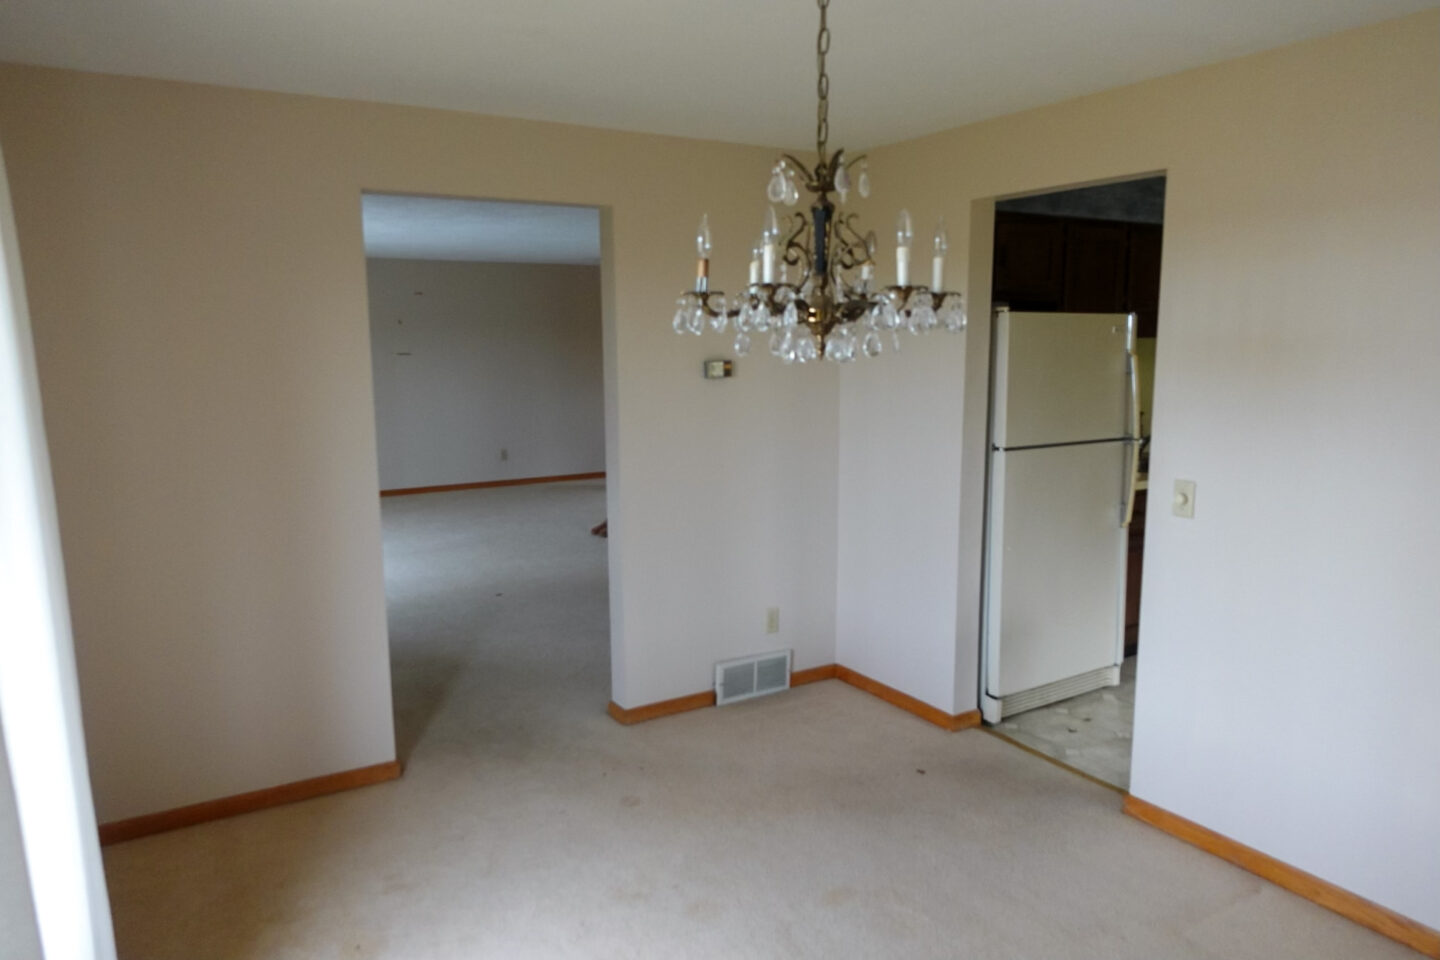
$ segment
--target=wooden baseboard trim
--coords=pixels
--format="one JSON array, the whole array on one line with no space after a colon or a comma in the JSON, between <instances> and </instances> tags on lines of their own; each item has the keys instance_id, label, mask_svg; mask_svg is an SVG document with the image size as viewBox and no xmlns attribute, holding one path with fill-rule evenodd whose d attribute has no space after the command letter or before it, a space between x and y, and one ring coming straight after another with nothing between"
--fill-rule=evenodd
<instances>
[{"instance_id":1,"label":"wooden baseboard trim","mask_svg":"<svg viewBox=\"0 0 1440 960\"><path fill-rule=\"evenodd\" d=\"M508 479L500 480L381 490L379 496L386 497L410 495L524 485L551 483L569 481L601 479L606 478L606 472L598 472L562 475Z\"/></svg>"},{"instance_id":2,"label":"wooden baseboard trim","mask_svg":"<svg viewBox=\"0 0 1440 960\"><path fill-rule=\"evenodd\" d=\"M632 708L624 708L612 701L608 705L607 711L612 718L621 724L630 725L662 717L715 705L716 699L715 692L711 690Z\"/></svg>"},{"instance_id":3,"label":"wooden baseboard trim","mask_svg":"<svg viewBox=\"0 0 1440 960\"><path fill-rule=\"evenodd\" d=\"M792 672L791 687L832 679L838 679L918 716L951 732L981 726L981 715L978 709L955 715L948 714L917 699L850 669L836 664L829 664ZM693 694L634 708L624 708L612 701L607 708L608 715L621 724L630 725L662 717L715 705L716 698L713 690Z\"/></svg>"},{"instance_id":4,"label":"wooden baseboard trim","mask_svg":"<svg viewBox=\"0 0 1440 960\"><path fill-rule=\"evenodd\" d=\"M621 724L630 725L678 713L714 706L717 700L713 690L693 694L629 709L621 707L612 701L606 709L612 718ZM835 678L838 666L829 664L792 672L790 686L793 687Z\"/></svg>"},{"instance_id":5,"label":"wooden baseboard trim","mask_svg":"<svg viewBox=\"0 0 1440 960\"><path fill-rule=\"evenodd\" d=\"M837 679L860 689L948 731L956 731L979 726L981 722L981 714L977 709L958 714L949 714L911 696L844 666L837 666L836 671Z\"/></svg>"},{"instance_id":6,"label":"wooden baseboard trim","mask_svg":"<svg viewBox=\"0 0 1440 960\"><path fill-rule=\"evenodd\" d=\"M397 779L401 776L402 767L398 760L350 770L128 819L98 825L100 844L107 846L146 836L334 793Z\"/></svg>"},{"instance_id":7,"label":"wooden baseboard trim","mask_svg":"<svg viewBox=\"0 0 1440 960\"><path fill-rule=\"evenodd\" d=\"M835 679L839 668L835 663L793 672L792 671L790 683L791 687L798 686L830 679Z\"/></svg>"},{"instance_id":8,"label":"wooden baseboard trim","mask_svg":"<svg viewBox=\"0 0 1440 960\"><path fill-rule=\"evenodd\" d=\"M1432 958L1440 958L1440 932L1189 820L1128 794L1122 807L1126 814L1237 866Z\"/></svg>"}]
</instances>

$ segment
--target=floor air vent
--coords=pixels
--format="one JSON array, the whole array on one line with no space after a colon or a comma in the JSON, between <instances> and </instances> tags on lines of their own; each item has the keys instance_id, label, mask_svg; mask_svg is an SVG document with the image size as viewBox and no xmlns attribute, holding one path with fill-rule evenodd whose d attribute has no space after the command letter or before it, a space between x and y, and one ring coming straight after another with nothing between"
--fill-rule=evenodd
<instances>
[{"instance_id":1,"label":"floor air vent","mask_svg":"<svg viewBox=\"0 0 1440 960\"><path fill-rule=\"evenodd\" d=\"M792 651L787 650L717 663L715 673L716 703L722 705L789 689Z\"/></svg>"}]
</instances>

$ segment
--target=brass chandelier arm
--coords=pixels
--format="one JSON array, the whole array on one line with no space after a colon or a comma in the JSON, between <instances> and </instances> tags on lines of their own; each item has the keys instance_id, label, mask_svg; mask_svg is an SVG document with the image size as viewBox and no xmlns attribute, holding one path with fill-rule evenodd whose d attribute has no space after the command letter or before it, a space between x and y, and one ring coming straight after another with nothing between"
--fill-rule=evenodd
<instances>
[{"instance_id":1,"label":"brass chandelier arm","mask_svg":"<svg viewBox=\"0 0 1440 960\"><path fill-rule=\"evenodd\" d=\"M790 302L804 303L798 299L798 287L792 284L758 283L747 288L747 299L756 299L771 312L777 314L781 314ZM722 316L731 319L737 318L742 310L738 307L731 308L722 291L691 291L686 295L695 298L695 303L707 318L718 318ZM720 303L725 309L716 308L715 302Z\"/></svg>"},{"instance_id":2,"label":"brass chandelier arm","mask_svg":"<svg viewBox=\"0 0 1440 960\"><path fill-rule=\"evenodd\" d=\"M794 167L802 174L807 183L813 182L815 177L810 167L801 161L792 154L788 153L783 153L782 158Z\"/></svg>"},{"instance_id":3,"label":"brass chandelier arm","mask_svg":"<svg viewBox=\"0 0 1440 960\"><path fill-rule=\"evenodd\" d=\"M822 159L813 169L802 162L792 154L787 153L782 155L784 161L794 168L799 174L809 192L825 197L834 190L833 179L833 172Z\"/></svg>"},{"instance_id":4,"label":"brass chandelier arm","mask_svg":"<svg viewBox=\"0 0 1440 960\"><path fill-rule=\"evenodd\" d=\"M797 213L790 216L797 224L782 246L783 253L781 258L784 263L802 267L802 274L795 284L797 288L804 285L812 273L810 258L813 238L808 236L812 226L809 221L803 214Z\"/></svg>"},{"instance_id":5,"label":"brass chandelier arm","mask_svg":"<svg viewBox=\"0 0 1440 960\"><path fill-rule=\"evenodd\" d=\"M791 153L783 153L781 158L798 172L809 191L824 197L836 190L835 181L841 169L849 170L868 158L863 154L846 160L843 149L830 156L821 155L816 165L812 168Z\"/></svg>"},{"instance_id":6,"label":"brass chandelier arm","mask_svg":"<svg viewBox=\"0 0 1440 960\"><path fill-rule=\"evenodd\" d=\"M874 261L865 238L854 225L859 215L851 213L841 217L837 217L834 223L835 227L836 253L835 259L837 267L842 270L851 270Z\"/></svg>"}]
</instances>

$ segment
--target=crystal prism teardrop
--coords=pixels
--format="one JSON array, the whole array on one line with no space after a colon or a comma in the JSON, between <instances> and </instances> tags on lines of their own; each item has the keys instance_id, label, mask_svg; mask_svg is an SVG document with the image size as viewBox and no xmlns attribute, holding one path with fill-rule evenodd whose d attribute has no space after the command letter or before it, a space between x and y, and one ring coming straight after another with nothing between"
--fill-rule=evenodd
<instances>
[{"instance_id":1,"label":"crystal prism teardrop","mask_svg":"<svg viewBox=\"0 0 1440 960\"><path fill-rule=\"evenodd\" d=\"M772 203L781 203L786 200L787 192L787 182L781 165L777 164L772 171L772 175L767 186L767 199Z\"/></svg>"}]
</instances>

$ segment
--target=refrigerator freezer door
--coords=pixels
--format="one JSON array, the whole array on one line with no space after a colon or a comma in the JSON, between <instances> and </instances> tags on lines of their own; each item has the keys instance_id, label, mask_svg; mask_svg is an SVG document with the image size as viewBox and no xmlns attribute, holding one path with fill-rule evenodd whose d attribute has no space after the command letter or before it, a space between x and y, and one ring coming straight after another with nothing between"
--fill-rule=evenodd
<instances>
[{"instance_id":1,"label":"refrigerator freezer door","mask_svg":"<svg viewBox=\"0 0 1440 960\"><path fill-rule=\"evenodd\" d=\"M1088 688L1108 685L1108 670L1122 660L1127 533L1120 525L1124 474L1129 465L1128 445L1122 441L993 453L992 461L990 530L986 599L986 693L996 699L1054 684L1061 691L1069 688L1063 681L1082 683L1081 674L1098 677ZM1081 689L1061 696L1041 697L1041 702L1085 692Z\"/></svg>"},{"instance_id":2,"label":"refrigerator freezer door","mask_svg":"<svg viewBox=\"0 0 1440 960\"><path fill-rule=\"evenodd\" d=\"M996 351L992 439L996 446L1009 448L1118 438L1130 436L1129 358L1131 335L1130 317L1120 314L1017 313L1001 310L996 319Z\"/></svg>"}]
</instances>

